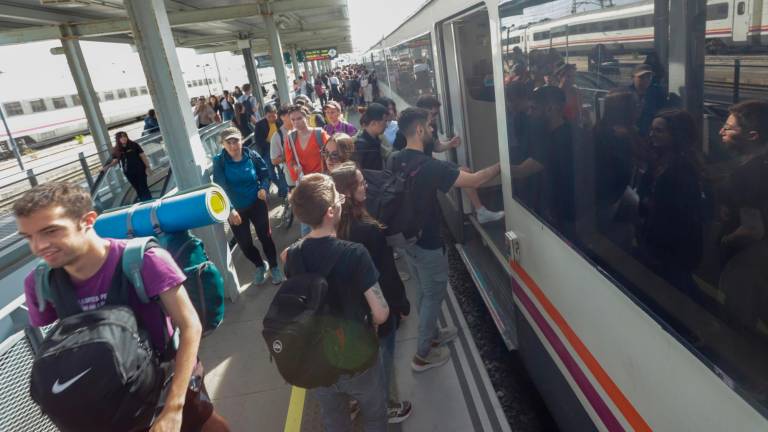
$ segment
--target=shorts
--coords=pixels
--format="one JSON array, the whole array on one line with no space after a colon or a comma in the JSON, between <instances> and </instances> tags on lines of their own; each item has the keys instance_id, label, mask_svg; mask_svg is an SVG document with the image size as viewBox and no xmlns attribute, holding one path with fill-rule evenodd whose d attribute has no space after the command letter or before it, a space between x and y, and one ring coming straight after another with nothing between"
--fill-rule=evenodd
<instances>
[{"instance_id":1,"label":"shorts","mask_svg":"<svg viewBox=\"0 0 768 432\"><path fill-rule=\"evenodd\" d=\"M189 384L183 409L181 432L199 432L207 421L212 416L214 410L212 402L208 394L204 384L204 369L202 364L199 360L194 368ZM159 415L165 403L161 403L156 410Z\"/></svg>"}]
</instances>

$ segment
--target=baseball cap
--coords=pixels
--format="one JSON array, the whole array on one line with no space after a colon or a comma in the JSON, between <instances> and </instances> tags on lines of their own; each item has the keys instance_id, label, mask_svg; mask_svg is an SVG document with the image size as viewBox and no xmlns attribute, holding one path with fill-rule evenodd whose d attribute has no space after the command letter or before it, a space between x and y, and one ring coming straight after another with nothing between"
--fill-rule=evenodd
<instances>
[{"instance_id":1,"label":"baseball cap","mask_svg":"<svg viewBox=\"0 0 768 432\"><path fill-rule=\"evenodd\" d=\"M633 77L636 77L647 74L653 74L653 68L649 65L645 64L641 64L637 66L636 66L633 71Z\"/></svg>"},{"instance_id":2,"label":"baseball cap","mask_svg":"<svg viewBox=\"0 0 768 432\"><path fill-rule=\"evenodd\" d=\"M220 134L221 141L225 141L231 138L235 137L239 139L242 139L242 135L240 131L236 128L234 127L224 129Z\"/></svg>"}]
</instances>

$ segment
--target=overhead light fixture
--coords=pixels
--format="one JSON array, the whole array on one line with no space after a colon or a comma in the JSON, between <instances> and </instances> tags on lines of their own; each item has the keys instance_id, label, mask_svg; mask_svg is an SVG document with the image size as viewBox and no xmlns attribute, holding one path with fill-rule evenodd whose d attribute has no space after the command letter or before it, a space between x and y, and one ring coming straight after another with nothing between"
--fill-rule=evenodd
<instances>
[{"instance_id":1,"label":"overhead light fixture","mask_svg":"<svg viewBox=\"0 0 768 432\"><path fill-rule=\"evenodd\" d=\"M88 6L90 2L86 0L40 0L41 5L44 6L56 7L69 8L81 7Z\"/></svg>"}]
</instances>

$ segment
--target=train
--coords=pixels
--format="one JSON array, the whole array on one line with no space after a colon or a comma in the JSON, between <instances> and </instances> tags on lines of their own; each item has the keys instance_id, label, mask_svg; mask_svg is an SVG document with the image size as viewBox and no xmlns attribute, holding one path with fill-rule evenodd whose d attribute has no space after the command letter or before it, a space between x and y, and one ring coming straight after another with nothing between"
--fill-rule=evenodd
<instances>
[{"instance_id":1,"label":"train","mask_svg":"<svg viewBox=\"0 0 768 432\"><path fill-rule=\"evenodd\" d=\"M601 43L607 48L623 51L641 51L654 48L654 2L650 0L632 4L582 12L564 17L536 22L526 22L526 17L514 16L514 23L523 23L517 26L509 21L503 29L503 41L506 50L510 51L517 47L524 52L545 49L567 50L571 53L588 52ZM765 48L768 41L768 6L764 0L708 0L706 8L706 41L708 51L713 54L726 53L736 48Z\"/></svg>"},{"instance_id":2,"label":"train","mask_svg":"<svg viewBox=\"0 0 768 432\"><path fill-rule=\"evenodd\" d=\"M583 68L593 47L599 44L624 50L614 62L630 71L643 60L632 54L669 53L669 66L654 76L662 83L685 83L688 94L704 87L704 77L684 73L706 59L689 57L690 51L669 49L672 44L701 47L718 37L717 49L729 51L729 59L752 56L764 43L768 10L761 0L670 2L671 16L684 14L684 7L707 6L706 32L683 28L672 20L669 39L653 38L654 9L653 2L635 1L563 17L555 14L523 27L510 28L530 5L544 9L556 2L504 0L434 0L427 2L388 35L368 49L362 59L377 73L382 93L394 99L399 110L415 105L418 95L433 94L442 102L437 125L442 139L459 136L462 146L434 156L475 171L499 162L502 175L477 191L486 208L505 211L505 220L480 225L466 196L457 188L439 196L443 225L473 279L507 349L517 352L560 429L567 431L725 431L768 431L768 306L729 285L735 263L722 247L724 201L708 190L738 165L738 157L710 146L711 140L701 138L702 177L692 205L683 207L696 215L668 233L667 240L691 232L691 243L666 243L692 252L689 264L674 275L644 247L643 214L633 209L633 185L621 183L617 201L602 202L604 170L616 166L604 160L605 149L597 144L592 126L603 119L599 109L610 89L633 90L632 79L606 80L597 72L579 70L583 79L605 80L592 102L583 97L581 109L592 111L574 123L567 140L553 152L558 167L528 179L513 179L514 167L530 156L531 146L547 146L548 140L526 143L520 136L527 125L525 92L513 93L508 71L508 44L527 54L536 49L568 47L568 56L561 58ZM690 102L689 110L700 125L707 124L706 104ZM411 64L428 64L428 79L416 80ZM762 264L741 267L738 275L748 279ZM755 307L759 316L748 319L741 311ZM711 75L706 79L727 83L727 76ZM558 184L551 179L568 175Z\"/></svg>"},{"instance_id":3,"label":"train","mask_svg":"<svg viewBox=\"0 0 768 432\"><path fill-rule=\"evenodd\" d=\"M79 135L88 133L87 120L81 106L79 94L71 94L48 96L31 93L29 98L3 101L3 109L13 137L20 149L36 149L52 145ZM128 87L114 88L97 92L101 110L106 124L111 127L142 120L153 105L146 85L135 85ZM190 94L208 94L209 86L218 85L218 81L211 78L186 80L187 87ZM8 139L6 129L0 129L0 160L14 157L8 145Z\"/></svg>"}]
</instances>

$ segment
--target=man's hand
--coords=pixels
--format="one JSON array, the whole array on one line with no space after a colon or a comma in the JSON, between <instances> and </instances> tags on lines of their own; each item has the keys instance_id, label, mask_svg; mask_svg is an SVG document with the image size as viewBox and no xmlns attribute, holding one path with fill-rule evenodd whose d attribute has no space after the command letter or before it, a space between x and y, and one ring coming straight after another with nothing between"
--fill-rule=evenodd
<instances>
[{"instance_id":1,"label":"man's hand","mask_svg":"<svg viewBox=\"0 0 768 432\"><path fill-rule=\"evenodd\" d=\"M461 145L461 140L459 136L454 136L448 143L449 148L456 148Z\"/></svg>"},{"instance_id":2,"label":"man's hand","mask_svg":"<svg viewBox=\"0 0 768 432\"><path fill-rule=\"evenodd\" d=\"M232 209L228 220L231 225L236 226L240 225L242 222L241 218L239 214L236 210Z\"/></svg>"},{"instance_id":3,"label":"man's hand","mask_svg":"<svg viewBox=\"0 0 768 432\"><path fill-rule=\"evenodd\" d=\"M260 189L258 193L258 199L263 200L261 201L266 201L267 197L266 190L262 189Z\"/></svg>"},{"instance_id":4,"label":"man's hand","mask_svg":"<svg viewBox=\"0 0 768 432\"><path fill-rule=\"evenodd\" d=\"M182 424L182 415L183 409L180 407L175 407L165 406L164 408L148 432L179 432Z\"/></svg>"}]
</instances>

